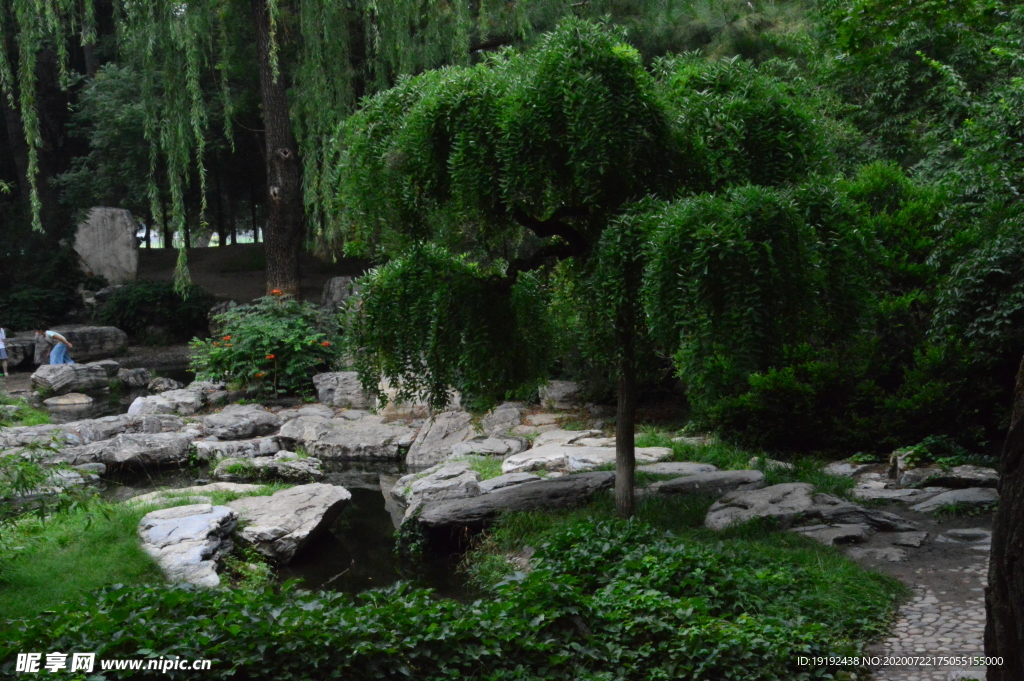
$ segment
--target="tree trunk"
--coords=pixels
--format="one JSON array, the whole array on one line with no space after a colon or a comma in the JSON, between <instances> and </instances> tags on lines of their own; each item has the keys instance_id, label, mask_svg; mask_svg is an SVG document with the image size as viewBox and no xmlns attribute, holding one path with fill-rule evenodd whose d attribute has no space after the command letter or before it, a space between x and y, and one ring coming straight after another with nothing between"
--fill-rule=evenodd
<instances>
[{"instance_id":1,"label":"tree trunk","mask_svg":"<svg viewBox=\"0 0 1024 681\"><path fill-rule=\"evenodd\" d=\"M264 237L266 259L267 293L276 289L295 296L299 295L299 254L304 233L301 173L296 142L292 131L288 108L286 88L280 74L276 79L270 63L270 32L268 11L265 0L250 0L255 29L256 47L265 134L265 157L268 193L268 215Z\"/></svg>"},{"instance_id":2,"label":"tree trunk","mask_svg":"<svg viewBox=\"0 0 1024 681\"><path fill-rule=\"evenodd\" d=\"M636 374L632 332L632 324L625 324L625 330L618 331L620 348L622 353L619 363L619 368L616 422L616 459L615 500L617 515L627 519L635 513L634 477L635 471L635 426L637 395Z\"/></svg>"},{"instance_id":3,"label":"tree trunk","mask_svg":"<svg viewBox=\"0 0 1024 681\"><path fill-rule=\"evenodd\" d=\"M994 521L988 581L986 592L987 617L985 633L985 656L1002 657L1002 666L988 666L987 681L1019 681L1024 678L1024 361L1023 359L1016 379L1015 398L1010 428L1002 451L999 487L1000 499Z\"/></svg>"}]
</instances>

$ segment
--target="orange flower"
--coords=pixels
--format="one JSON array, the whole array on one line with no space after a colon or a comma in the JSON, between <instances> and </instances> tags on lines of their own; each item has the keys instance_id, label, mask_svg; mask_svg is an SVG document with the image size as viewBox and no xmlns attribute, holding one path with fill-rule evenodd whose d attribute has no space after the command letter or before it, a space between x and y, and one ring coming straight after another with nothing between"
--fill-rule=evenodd
<instances>
[{"instance_id":1,"label":"orange flower","mask_svg":"<svg viewBox=\"0 0 1024 681\"><path fill-rule=\"evenodd\" d=\"M223 341L227 341L231 340L232 336L231 335L227 335L222 338Z\"/></svg>"},{"instance_id":2,"label":"orange flower","mask_svg":"<svg viewBox=\"0 0 1024 681\"><path fill-rule=\"evenodd\" d=\"M256 379L257 378L261 378L267 374L264 372L259 372L255 374Z\"/></svg>"},{"instance_id":3,"label":"orange flower","mask_svg":"<svg viewBox=\"0 0 1024 681\"><path fill-rule=\"evenodd\" d=\"M267 354L266 357L266 359L271 360L275 359L276 356L273 354Z\"/></svg>"},{"instance_id":4,"label":"orange flower","mask_svg":"<svg viewBox=\"0 0 1024 681\"><path fill-rule=\"evenodd\" d=\"M324 341L320 343L323 347L327 347L331 345L332 344L328 341Z\"/></svg>"},{"instance_id":5,"label":"orange flower","mask_svg":"<svg viewBox=\"0 0 1024 681\"><path fill-rule=\"evenodd\" d=\"M219 347L220 345L220 343L218 342L214 342L213 345L215 347Z\"/></svg>"},{"instance_id":6,"label":"orange flower","mask_svg":"<svg viewBox=\"0 0 1024 681\"><path fill-rule=\"evenodd\" d=\"M274 289L270 291L271 295L279 296L283 295L283 292L279 289Z\"/></svg>"}]
</instances>

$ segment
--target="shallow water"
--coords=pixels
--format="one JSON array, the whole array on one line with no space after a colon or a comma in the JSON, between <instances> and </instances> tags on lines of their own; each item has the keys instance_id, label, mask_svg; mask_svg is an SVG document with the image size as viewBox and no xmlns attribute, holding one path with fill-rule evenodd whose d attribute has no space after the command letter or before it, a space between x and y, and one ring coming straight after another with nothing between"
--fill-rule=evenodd
<instances>
[{"instance_id":1,"label":"shallow water","mask_svg":"<svg viewBox=\"0 0 1024 681\"><path fill-rule=\"evenodd\" d=\"M137 397L151 395L149 391L143 389L117 393L106 392L89 394L94 399L91 404L78 407L66 407L56 408L50 407L40 402L37 406L49 412L51 422L57 424L86 419L92 419L126 413L131 404ZM174 379L186 385L192 382L195 377L195 372L177 369L152 371L153 377L165 377Z\"/></svg>"},{"instance_id":2,"label":"shallow water","mask_svg":"<svg viewBox=\"0 0 1024 681\"><path fill-rule=\"evenodd\" d=\"M388 462L324 462L325 482L346 487L352 495L352 500L335 523L300 552L290 564L277 570L280 580L299 579L301 588L355 593L369 589L390 586L401 579L434 589L437 595L465 600L473 596L457 572L458 554L435 555L414 566L404 563L395 553L396 524L401 518L401 510L394 506L381 487L381 477L387 490L394 480L405 472L404 464ZM150 470L109 477L103 497L113 500L123 500L156 488L179 488L207 483L209 470L204 468Z\"/></svg>"}]
</instances>

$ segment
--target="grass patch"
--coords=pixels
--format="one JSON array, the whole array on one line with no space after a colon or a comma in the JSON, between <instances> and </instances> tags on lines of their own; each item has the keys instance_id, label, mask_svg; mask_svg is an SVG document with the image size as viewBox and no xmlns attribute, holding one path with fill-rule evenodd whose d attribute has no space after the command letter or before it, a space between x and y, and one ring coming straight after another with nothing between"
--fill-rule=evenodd
<instances>
[{"instance_id":1,"label":"grass patch","mask_svg":"<svg viewBox=\"0 0 1024 681\"><path fill-rule=\"evenodd\" d=\"M52 423L48 411L33 407L23 398L13 398L0 390L0 406L13 406L18 408L11 417L6 410L0 408L0 427L32 426Z\"/></svg>"},{"instance_id":2,"label":"grass patch","mask_svg":"<svg viewBox=\"0 0 1024 681\"><path fill-rule=\"evenodd\" d=\"M130 584L160 583L162 579L158 569L141 547L135 533L140 519L151 509L91 500L43 520L33 516L24 517L11 531L10 542L14 555L7 567L4 580L0 584L0 611L8 618L31 616L43 611L52 609L98 587L115 583Z\"/></svg>"},{"instance_id":3,"label":"grass patch","mask_svg":"<svg viewBox=\"0 0 1024 681\"><path fill-rule=\"evenodd\" d=\"M498 457L487 457L473 456L464 458L469 462L471 469L479 474L481 480L488 480L502 475L502 458Z\"/></svg>"}]
</instances>

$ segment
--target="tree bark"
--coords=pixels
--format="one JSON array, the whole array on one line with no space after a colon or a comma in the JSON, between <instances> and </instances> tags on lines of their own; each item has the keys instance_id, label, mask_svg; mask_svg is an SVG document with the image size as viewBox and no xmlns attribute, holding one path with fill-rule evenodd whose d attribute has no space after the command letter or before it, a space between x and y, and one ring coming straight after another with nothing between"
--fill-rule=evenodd
<instances>
[{"instance_id":1,"label":"tree bark","mask_svg":"<svg viewBox=\"0 0 1024 681\"><path fill-rule=\"evenodd\" d=\"M1019 681L1024 678L1024 360L1022 360L1016 381L1014 406L1009 431L1002 451L999 487L1000 500L994 521L986 601L987 615L985 634L985 656L1002 657L1002 666L988 666L987 681Z\"/></svg>"},{"instance_id":2,"label":"tree bark","mask_svg":"<svg viewBox=\"0 0 1024 681\"><path fill-rule=\"evenodd\" d=\"M270 31L268 11L265 0L250 0L254 23L265 136L265 161L267 176L268 215L264 236L266 260L266 291L276 290L298 297L299 291L299 254L304 234L304 212L301 182L301 172L296 141L292 131L285 84L279 74L275 79L270 60Z\"/></svg>"},{"instance_id":3,"label":"tree bark","mask_svg":"<svg viewBox=\"0 0 1024 681\"><path fill-rule=\"evenodd\" d=\"M624 328L618 332L620 349L622 353L619 363L618 390L616 420L616 462L615 495L616 512L620 517L627 518L631 517L635 511L634 477L635 473L635 426L637 395L636 372L631 324L624 324Z\"/></svg>"}]
</instances>

